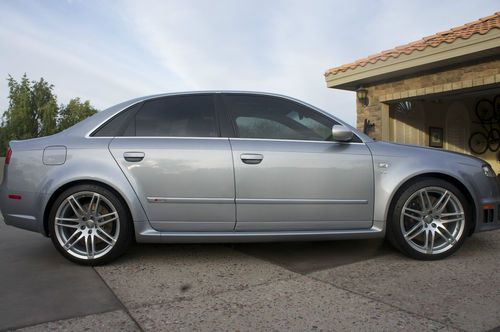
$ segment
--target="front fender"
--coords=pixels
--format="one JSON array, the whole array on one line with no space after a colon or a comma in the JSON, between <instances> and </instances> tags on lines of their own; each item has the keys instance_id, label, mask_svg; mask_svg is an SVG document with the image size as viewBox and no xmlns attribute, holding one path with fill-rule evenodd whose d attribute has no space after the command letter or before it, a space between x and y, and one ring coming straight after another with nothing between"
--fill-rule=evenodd
<instances>
[{"instance_id":1,"label":"front fender","mask_svg":"<svg viewBox=\"0 0 500 332\"><path fill-rule=\"evenodd\" d=\"M482 171L480 162L469 157L432 149L428 149L377 142L369 145L373 155L375 187L374 221L385 221L389 218L390 206L400 188L409 181L417 177L427 175L453 179L463 185L472 199L472 203L476 211L475 219L479 220L481 197L494 197L498 196L497 186L492 186L490 178L485 177Z\"/></svg>"}]
</instances>

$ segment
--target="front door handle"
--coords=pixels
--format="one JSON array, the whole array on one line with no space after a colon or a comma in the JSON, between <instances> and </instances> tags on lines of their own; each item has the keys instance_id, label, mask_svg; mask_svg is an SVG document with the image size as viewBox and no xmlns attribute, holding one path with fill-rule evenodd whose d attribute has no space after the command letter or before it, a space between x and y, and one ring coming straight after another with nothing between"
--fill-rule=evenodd
<instances>
[{"instance_id":1,"label":"front door handle","mask_svg":"<svg viewBox=\"0 0 500 332\"><path fill-rule=\"evenodd\" d=\"M248 164L257 164L261 163L264 157L260 154L241 154L240 157L243 163Z\"/></svg>"},{"instance_id":2,"label":"front door handle","mask_svg":"<svg viewBox=\"0 0 500 332\"><path fill-rule=\"evenodd\" d=\"M123 155L125 160L131 162L139 162L143 160L145 156L145 153L143 152L124 152L124 154Z\"/></svg>"}]
</instances>

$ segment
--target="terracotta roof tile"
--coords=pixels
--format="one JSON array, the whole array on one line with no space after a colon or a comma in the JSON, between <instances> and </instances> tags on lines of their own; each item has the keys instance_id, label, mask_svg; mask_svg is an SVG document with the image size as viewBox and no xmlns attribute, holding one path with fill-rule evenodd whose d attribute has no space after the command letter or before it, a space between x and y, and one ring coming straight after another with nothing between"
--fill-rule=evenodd
<instances>
[{"instance_id":1,"label":"terracotta roof tile","mask_svg":"<svg viewBox=\"0 0 500 332\"><path fill-rule=\"evenodd\" d=\"M458 27L453 28L447 31L437 33L417 41L375 54L341 66L332 68L326 71L325 76L332 75L359 67L363 67L369 64L374 64L379 61L384 61L390 58L396 58L403 54L409 55L415 51L421 51L429 47L436 47L444 43L452 43L459 38L463 39L467 39L476 34L480 34L483 35L495 28L500 28L500 12L496 12L495 14Z\"/></svg>"}]
</instances>

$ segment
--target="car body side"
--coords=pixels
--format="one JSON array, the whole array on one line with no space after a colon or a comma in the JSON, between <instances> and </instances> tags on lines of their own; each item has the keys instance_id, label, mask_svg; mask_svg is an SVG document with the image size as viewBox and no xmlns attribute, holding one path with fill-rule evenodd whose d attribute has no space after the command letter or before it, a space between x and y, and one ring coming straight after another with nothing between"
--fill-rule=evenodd
<instances>
[{"instance_id":1,"label":"car body side","mask_svg":"<svg viewBox=\"0 0 500 332\"><path fill-rule=\"evenodd\" d=\"M13 151L11 162L15 167L5 167L4 180L0 188L0 209L7 224L48 235L47 220L51 204L64 189L76 184L86 182L98 183L114 191L127 205L135 227L136 238L138 242L184 242L278 240L283 236L289 239L302 239L307 236L311 239L383 237L392 201L399 189L410 181L429 176L442 178L458 186L470 201L474 216L474 232L500 228L498 209L500 202L500 191L496 178L486 177L481 169L485 161L470 156L433 149L374 141L331 115L305 103L301 103L352 129L361 139L371 153L374 178L373 189L373 223L371 229L359 230L292 232L228 232L224 234L215 232L175 233L157 232L149 223L146 212L131 184L108 149L113 137L93 137L89 135L109 119L129 107L152 97L145 97L123 103L101 112L67 130L52 136L23 141L14 141L9 144ZM493 222L483 224L483 207L486 203L493 205L495 213ZM10 193L22 196L21 200L8 199ZM243 233L247 233L245 237L239 237ZM62 164L57 160L63 160Z\"/></svg>"}]
</instances>

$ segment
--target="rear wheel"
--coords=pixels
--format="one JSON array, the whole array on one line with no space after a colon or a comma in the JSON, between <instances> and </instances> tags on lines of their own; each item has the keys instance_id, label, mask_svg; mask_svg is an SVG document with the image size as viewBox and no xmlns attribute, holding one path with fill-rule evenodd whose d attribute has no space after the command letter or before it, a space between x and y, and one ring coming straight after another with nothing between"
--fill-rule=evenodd
<instances>
[{"instance_id":1,"label":"rear wheel","mask_svg":"<svg viewBox=\"0 0 500 332\"><path fill-rule=\"evenodd\" d=\"M462 246L469 229L470 211L467 201L462 193L454 185L439 179L426 179L409 185L401 190L393 209L388 225L388 239L405 254L413 258L424 260L435 260L445 258L452 254Z\"/></svg>"},{"instance_id":2,"label":"rear wheel","mask_svg":"<svg viewBox=\"0 0 500 332\"><path fill-rule=\"evenodd\" d=\"M72 261L84 265L98 265L107 263L124 253L131 241L133 232L127 211L121 199L107 189L96 185L79 185L65 191L56 199L49 216L49 226L52 241L57 249L67 258Z\"/></svg>"}]
</instances>

